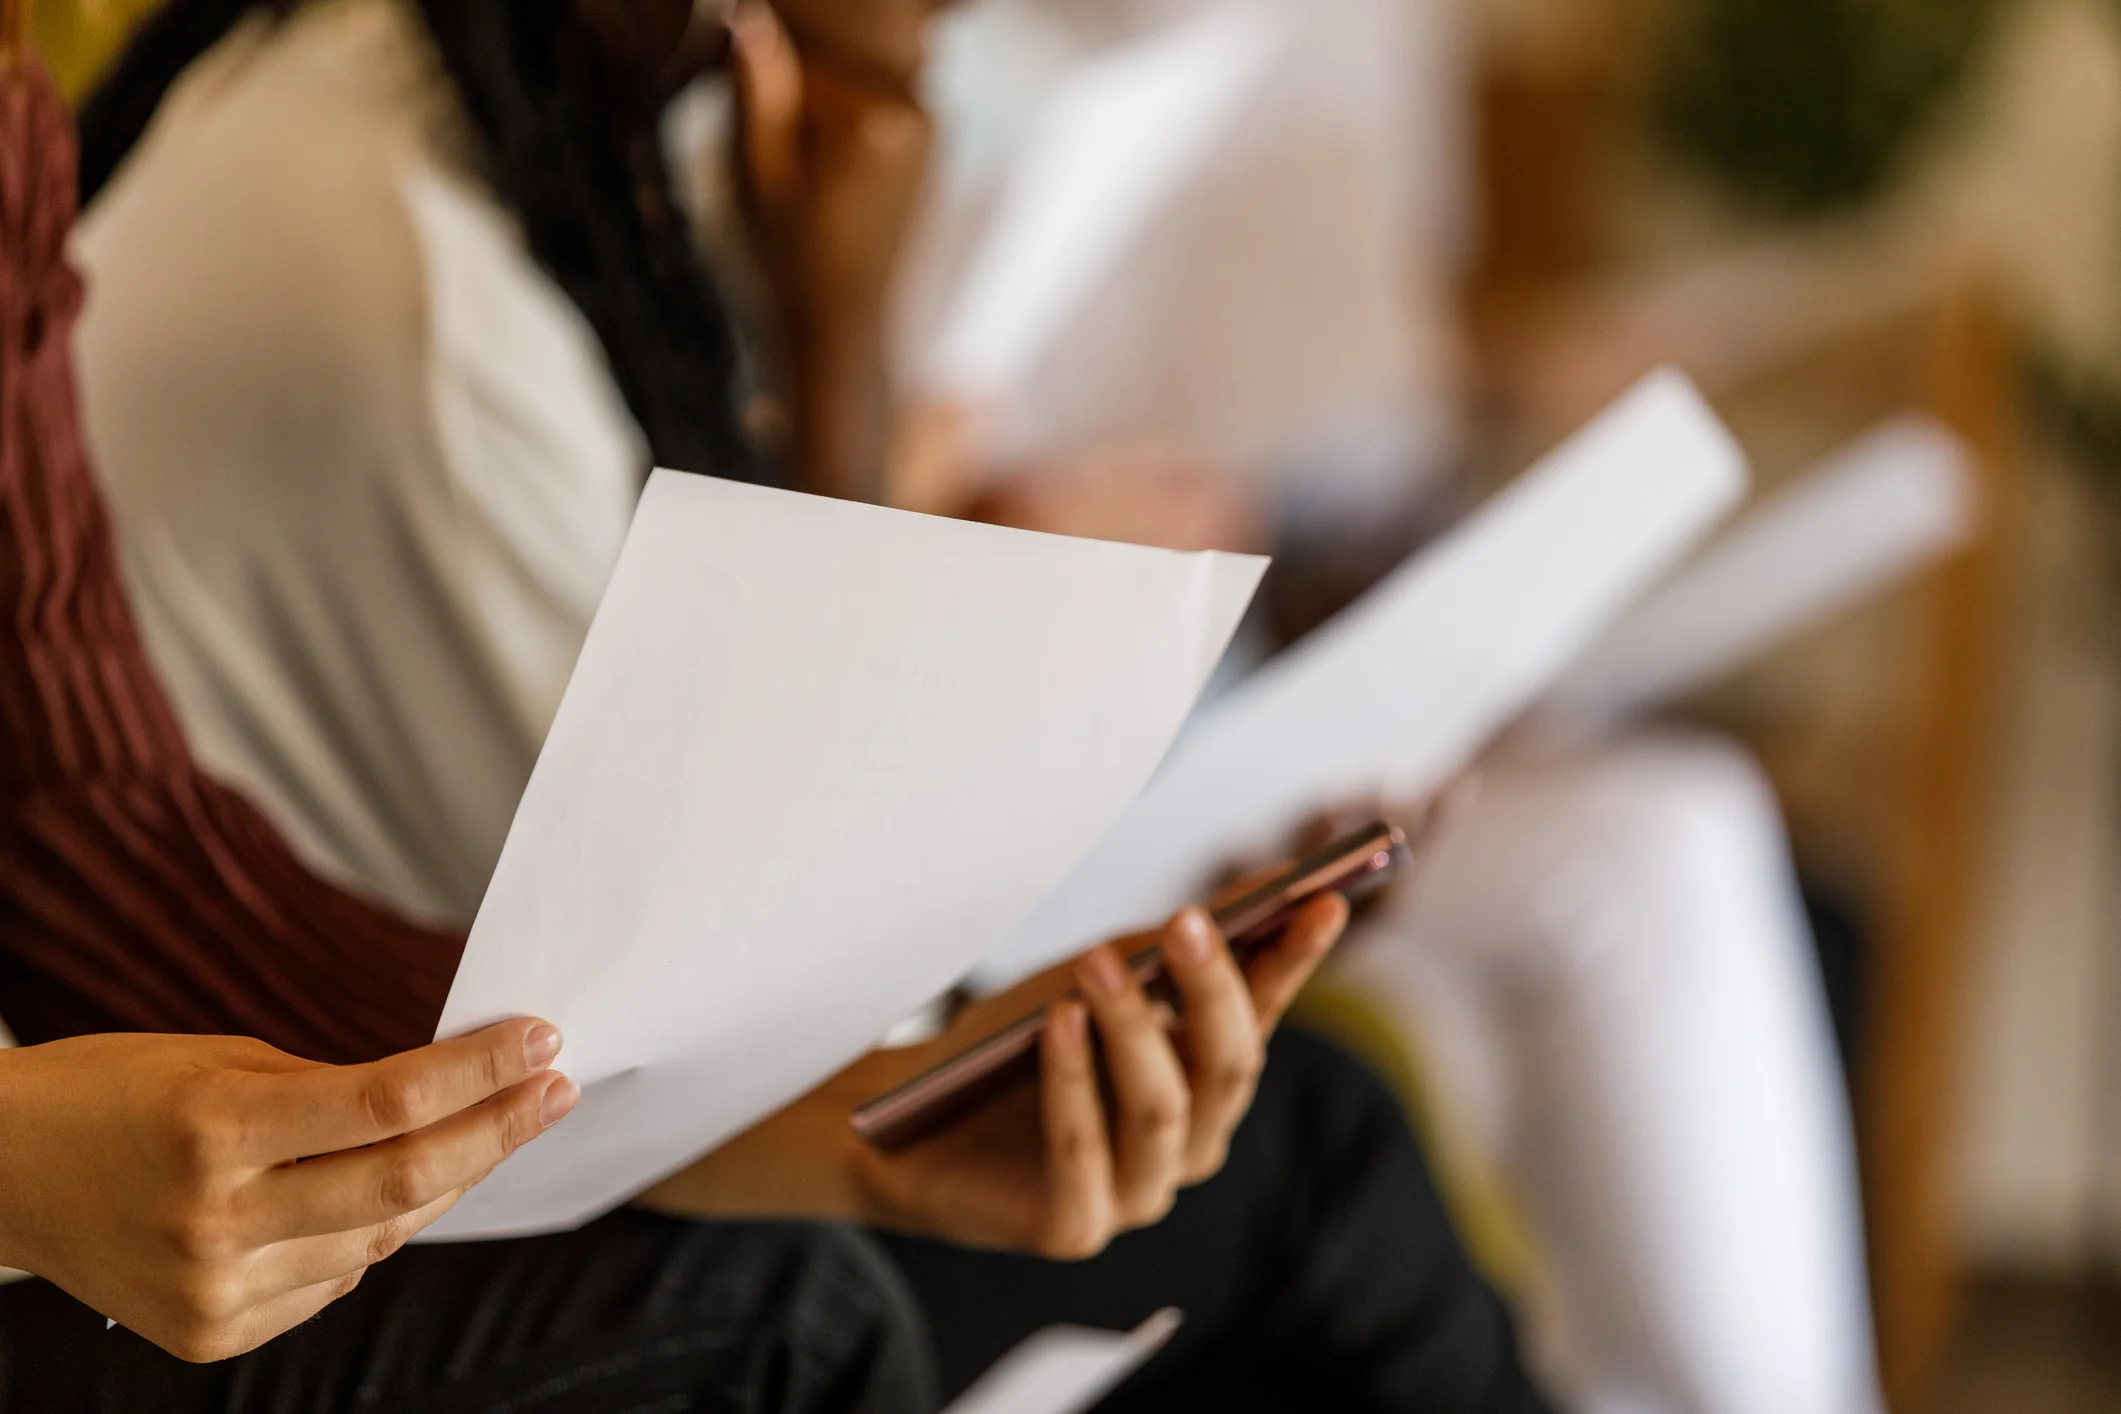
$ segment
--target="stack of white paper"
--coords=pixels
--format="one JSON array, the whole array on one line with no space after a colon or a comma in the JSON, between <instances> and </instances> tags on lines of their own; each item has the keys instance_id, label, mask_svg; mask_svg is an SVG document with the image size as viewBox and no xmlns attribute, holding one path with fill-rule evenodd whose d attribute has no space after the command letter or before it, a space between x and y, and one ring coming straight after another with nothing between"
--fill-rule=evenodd
<instances>
[{"instance_id":1,"label":"stack of white paper","mask_svg":"<svg viewBox=\"0 0 2121 1414\"><path fill-rule=\"evenodd\" d=\"M974 973L974 986L994 991L1103 937L1144 925L1200 895L1218 868L1279 845L1308 812L1353 795L1419 793L1439 785L1534 699L1639 592L1672 565L1741 495L1745 479L1742 453L1688 381L1669 371L1650 378L1352 607L1202 714L1134 805L1053 897Z\"/></svg>"},{"instance_id":2,"label":"stack of white paper","mask_svg":"<svg viewBox=\"0 0 2121 1414\"><path fill-rule=\"evenodd\" d=\"M1079 859L1151 773L1219 656L1263 569L1263 561L1049 537L659 471L650 482L478 914L438 1035L525 1013L552 1019L566 1034L562 1065L585 1089L576 1114L475 1189L428 1234L443 1239L562 1228L600 1212L796 1097L866 1048L892 1021L950 986Z\"/></svg>"}]
</instances>

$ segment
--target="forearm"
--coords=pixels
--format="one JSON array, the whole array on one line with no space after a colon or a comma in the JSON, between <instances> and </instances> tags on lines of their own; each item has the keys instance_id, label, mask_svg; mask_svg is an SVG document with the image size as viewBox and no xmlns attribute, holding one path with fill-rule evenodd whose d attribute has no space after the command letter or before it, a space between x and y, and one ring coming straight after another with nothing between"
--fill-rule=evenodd
<instances>
[{"instance_id":1,"label":"forearm","mask_svg":"<svg viewBox=\"0 0 2121 1414\"><path fill-rule=\"evenodd\" d=\"M800 132L803 167L800 190L786 192L769 224L781 229L761 233L777 251L766 259L777 289L795 429L794 457L800 490L875 503L884 498L894 413L887 347L892 283L926 173L933 129L908 75L798 31L795 36L802 97ZM903 37L918 40L917 24Z\"/></svg>"},{"instance_id":2,"label":"forearm","mask_svg":"<svg viewBox=\"0 0 2121 1414\"><path fill-rule=\"evenodd\" d=\"M22 1268L28 1260L20 1227L22 1214L19 1193L20 1180L14 1169L21 1161L26 1146L20 1142L22 1120L18 1093L22 1084L19 1054L11 1048L0 1048L0 1135L10 1136L6 1142L0 1142L0 1268Z\"/></svg>"},{"instance_id":3,"label":"forearm","mask_svg":"<svg viewBox=\"0 0 2121 1414\"><path fill-rule=\"evenodd\" d=\"M711 1218L788 1218L890 1224L885 1204L864 1176L874 1158L855 1136L848 1119L856 1107L1062 994L1073 984L1073 966L1063 963L1027 979L1005 993L972 1003L955 1015L943 1032L915 1045L874 1049L782 1110L637 1197L639 1205L681 1216Z\"/></svg>"},{"instance_id":4,"label":"forearm","mask_svg":"<svg viewBox=\"0 0 2121 1414\"><path fill-rule=\"evenodd\" d=\"M838 1088L831 1084L775 1115L638 1196L639 1206L683 1217L729 1219L781 1218L835 1221L866 1221L874 1217L858 1178L857 1142L846 1120L847 1108L825 1092Z\"/></svg>"},{"instance_id":5,"label":"forearm","mask_svg":"<svg viewBox=\"0 0 2121 1414\"><path fill-rule=\"evenodd\" d=\"M37 1185L51 1183L49 1141L55 1137L47 1120L39 1116L37 1089L38 1053L35 1049L0 1048L0 1281L8 1280L12 1271L34 1271L40 1266L36 1250L35 1214L39 1208Z\"/></svg>"}]
</instances>

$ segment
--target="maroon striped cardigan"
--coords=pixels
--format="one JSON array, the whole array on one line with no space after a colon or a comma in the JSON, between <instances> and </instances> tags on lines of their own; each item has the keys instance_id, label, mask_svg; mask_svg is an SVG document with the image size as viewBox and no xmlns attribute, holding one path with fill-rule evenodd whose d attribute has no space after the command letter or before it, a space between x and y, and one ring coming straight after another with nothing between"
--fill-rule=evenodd
<instances>
[{"instance_id":1,"label":"maroon striped cardigan","mask_svg":"<svg viewBox=\"0 0 2121 1414\"><path fill-rule=\"evenodd\" d=\"M75 207L76 160L70 122L49 78L32 63L0 60L0 625L0 1016L25 1044L105 1029L249 1034L318 1061L349 1062L416 1046L430 1038L461 953L463 938L413 925L310 874L258 808L199 769L149 662L125 600L110 521L92 477L79 428L69 343L83 288L63 254Z\"/></svg>"}]
</instances>

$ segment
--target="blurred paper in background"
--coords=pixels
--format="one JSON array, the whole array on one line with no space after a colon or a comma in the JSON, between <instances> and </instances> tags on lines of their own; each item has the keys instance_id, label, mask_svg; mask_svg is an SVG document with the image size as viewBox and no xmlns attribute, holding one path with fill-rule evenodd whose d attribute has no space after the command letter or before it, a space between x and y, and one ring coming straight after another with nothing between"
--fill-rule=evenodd
<instances>
[{"instance_id":1,"label":"blurred paper in background","mask_svg":"<svg viewBox=\"0 0 2121 1414\"><path fill-rule=\"evenodd\" d=\"M1309 812L1384 790L1417 794L1440 786L1529 703L1623 607L1678 559L1743 494L1746 464L1735 443L1683 376L1656 374L1357 603L1204 711L1127 813L1055 895L983 963L974 981L994 991L1098 938L1147 923L1199 896L1219 868L1279 845Z\"/></svg>"},{"instance_id":2,"label":"blurred paper in background","mask_svg":"<svg viewBox=\"0 0 2121 1414\"><path fill-rule=\"evenodd\" d=\"M1753 509L1693 561L1629 610L1557 684L1540 711L1550 725L1576 730L1607 727L1693 691L1814 622L1896 583L1968 541L1981 520L1971 452L1957 436L1931 418L1907 415L1882 425Z\"/></svg>"},{"instance_id":3,"label":"blurred paper in background","mask_svg":"<svg viewBox=\"0 0 2121 1414\"><path fill-rule=\"evenodd\" d=\"M1074 1414L1088 1408L1163 1347L1180 1324L1180 1312L1169 1308L1154 1314L1131 1332L1114 1332L1069 1326L1052 1327L1036 1334L1014 1349L947 1407L945 1414Z\"/></svg>"}]
</instances>

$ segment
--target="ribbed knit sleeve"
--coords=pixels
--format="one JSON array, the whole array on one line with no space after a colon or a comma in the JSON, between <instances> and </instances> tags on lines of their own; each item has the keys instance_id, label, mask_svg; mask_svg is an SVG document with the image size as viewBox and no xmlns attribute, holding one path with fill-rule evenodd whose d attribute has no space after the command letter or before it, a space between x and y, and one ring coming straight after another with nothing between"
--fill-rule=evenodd
<instances>
[{"instance_id":1,"label":"ribbed knit sleeve","mask_svg":"<svg viewBox=\"0 0 2121 1414\"><path fill-rule=\"evenodd\" d=\"M69 342L83 287L64 257L75 206L75 152L67 114L48 76L32 64L0 65L0 1014L24 1044L106 1029L248 1034L317 1061L355 1062L419 1045L430 1039L462 950L463 937L414 925L309 873L251 802L198 769L143 647L126 602L111 524L88 465L78 422Z\"/></svg>"}]
</instances>

